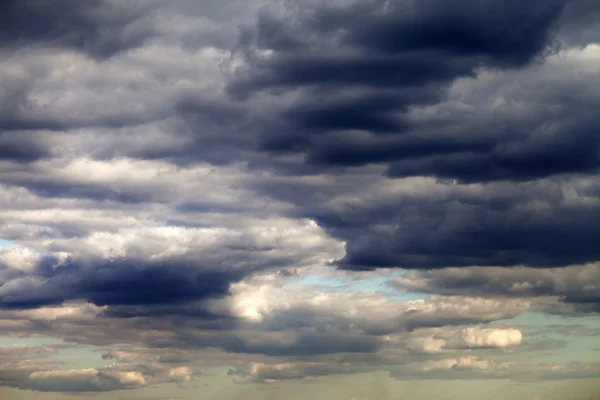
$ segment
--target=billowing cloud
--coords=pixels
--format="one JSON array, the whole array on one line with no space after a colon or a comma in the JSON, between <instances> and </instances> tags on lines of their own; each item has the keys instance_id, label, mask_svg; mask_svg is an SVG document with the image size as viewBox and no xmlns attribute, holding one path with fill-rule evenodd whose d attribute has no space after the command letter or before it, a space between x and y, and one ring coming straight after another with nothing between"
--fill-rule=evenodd
<instances>
[{"instance_id":1,"label":"billowing cloud","mask_svg":"<svg viewBox=\"0 0 600 400\"><path fill-rule=\"evenodd\" d=\"M151 296L153 304L173 304L228 294L229 284L258 271L288 267L324 265L342 254L342 245L330 237L312 220L281 217L273 211L286 205L274 203L266 206L263 197L257 197L237 185L253 176L231 167L201 166L178 168L168 163L126 159L110 162L76 159L65 163L40 161L5 174L6 181L14 184L1 200L7 206L1 213L4 236L30 245L26 247L8 247L0 250L4 282L1 290L3 307L34 307L74 300L85 300L100 306L147 305Z\"/></svg>"},{"instance_id":2,"label":"billowing cloud","mask_svg":"<svg viewBox=\"0 0 600 400\"><path fill-rule=\"evenodd\" d=\"M523 337L522 333L517 329L512 328L508 329L488 328L469 327L458 330L454 330L439 331L429 336L424 336L411 338L406 341L406 346L409 350L417 352L434 354L443 352L444 350L453 349L492 348L506 348L520 345L522 341ZM394 340L390 337L389 340Z\"/></svg>"},{"instance_id":3,"label":"billowing cloud","mask_svg":"<svg viewBox=\"0 0 600 400\"><path fill-rule=\"evenodd\" d=\"M597 246L586 247L598 234L589 222L598 214L597 194L598 142L595 132L599 94L590 82L597 82L598 49L596 43L542 55L562 39L563 27L586 7L594 13L598 7L584 2L536 2L524 7L492 2L435 7L419 3L373 1L325 5L299 6L260 14L255 25L243 33L231 64L230 92L240 96L261 93L246 102L257 109L254 124L262 150L277 160L286 156L288 161L272 164L291 175L311 174L323 177L321 182L283 183L293 189L267 188L297 205L299 214L313 216L334 235L347 242L347 254L337 265L355 270L389 267L414 268L479 265L513 265L558 266L597 261ZM388 188L419 177L429 177L458 195L442 198L429 192L415 202L413 193L385 197L371 193L374 181ZM337 183L341 174L354 182L353 191ZM316 200L308 205L304 197L289 195L295 191ZM591 201L581 204L577 198L589 197ZM326 201L337 200L336 209ZM378 179L382 173L392 179ZM443 36L433 33L443 28Z\"/></svg>"},{"instance_id":4,"label":"billowing cloud","mask_svg":"<svg viewBox=\"0 0 600 400\"><path fill-rule=\"evenodd\" d=\"M255 27L244 31L237 50L251 62L248 71L239 70L232 91L239 92L275 87L289 87L320 84L344 87L397 85L401 87L448 81L458 76L471 74L479 65L502 66L522 66L530 61L548 45L552 26L560 16L566 2L558 0L520 7L504 2L469 3L457 2L447 6L433 9L427 3L418 3L373 1L340 3L329 5L307 2L280 14L267 10L259 14ZM445 63L436 63L441 58Z\"/></svg>"},{"instance_id":5,"label":"billowing cloud","mask_svg":"<svg viewBox=\"0 0 600 400\"><path fill-rule=\"evenodd\" d=\"M515 316L530 309L528 302L517 299L486 299L482 298L433 296L423 300L405 301L397 301L389 299L376 292L331 292L313 293L300 286L284 285L280 287L262 284L258 287L244 283L232 285L232 296L215 304L213 310L226 313L221 307L228 306L230 311L236 316L247 320L249 324L256 323L263 324L274 330L294 328L313 327L317 321L324 326L334 326L341 329L354 328L368 333L381 334L432 326L457 325L468 323L489 322Z\"/></svg>"},{"instance_id":6,"label":"billowing cloud","mask_svg":"<svg viewBox=\"0 0 600 400\"><path fill-rule=\"evenodd\" d=\"M260 14L254 27L244 31L235 52L234 67L229 91L241 95L263 90L274 91L280 99L280 113L272 118L273 133L264 133L263 148L276 153L288 152L305 154L307 161L324 167L377 163L387 165L389 175L394 177L431 176L469 182L501 180L526 180L573 172L594 174L598 166L597 146L586 146L587 140L597 143L593 133L595 89L587 89L565 104L564 95L586 85L587 79L575 80L557 68L581 69L577 59L558 63L553 56L546 63L521 70L497 70L503 67L524 67L552 47L563 11L568 13L574 5L558 0L532 3L525 8L508 2L464 3L434 7L426 3L370 1L331 5L299 6L281 12L265 11ZM520 105L501 100L509 97L519 101ZM591 46L584 52L595 54L597 46ZM589 70L589 79L598 80L597 74ZM550 78L554 84L539 91ZM326 93L317 89L326 87L335 89ZM562 76L564 84L555 83Z\"/></svg>"},{"instance_id":7,"label":"billowing cloud","mask_svg":"<svg viewBox=\"0 0 600 400\"><path fill-rule=\"evenodd\" d=\"M141 225L133 229L126 229L113 233L94 233L85 238L58 239L49 243L57 252L38 255L35 266L31 266L33 256L28 250L2 249L8 263L1 266L7 270L7 279L1 289L3 307L32 307L59 303L69 300L85 300L100 306L115 305L169 304L228 294L230 282L238 281L244 276L260 270L296 264L298 267L309 260L294 254L299 250L315 261L335 248L335 243L324 236L322 242L317 236L320 229L311 221L273 220L270 226L261 227L249 225L245 228L193 228L158 226L152 227ZM29 271L17 261L19 268L14 268L16 256L30 263ZM319 255L319 246L324 253ZM148 304L149 297L155 299ZM285 241L290 245L287 251Z\"/></svg>"},{"instance_id":8,"label":"billowing cloud","mask_svg":"<svg viewBox=\"0 0 600 400\"><path fill-rule=\"evenodd\" d=\"M296 206L294 214L313 218L330 233L346 243L346 255L336 263L341 268L353 270L371 270L384 267L398 267L407 269L457 267L477 265L486 266L502 266L525 265L539 267L555 267L596 261L599 255L593 238L598 236L597 227L593 222L599 211L597 195L598 180L594 177L565 180L546 180L518 183L502 182L462 185L441 182L433 178L417 177L393 180L379 177L374 169L346 174L342 177L321 175L314 178L301 178L298 183L291 183L285 178L275 179L263 183L258 187L281 200L290 202Z\"/></svg>"}]
</instances>

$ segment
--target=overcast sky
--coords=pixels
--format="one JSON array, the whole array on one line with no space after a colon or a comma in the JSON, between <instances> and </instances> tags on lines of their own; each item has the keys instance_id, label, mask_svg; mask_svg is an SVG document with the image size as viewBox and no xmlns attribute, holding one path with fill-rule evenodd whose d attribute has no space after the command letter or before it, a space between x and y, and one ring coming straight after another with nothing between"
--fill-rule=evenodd
<instances>
[{"instance_id":1,"label":"overcast sky","mask_svg":"<svg viewBox=\"0 0 600 400\"><path fill-rule=\"evenodd\" d=\"M593 0L1 0L0 5L0 400L115 400L270 399L383 400L436 399L589 400L600 394L600 4Z\"/></svg>"}]
</instances>

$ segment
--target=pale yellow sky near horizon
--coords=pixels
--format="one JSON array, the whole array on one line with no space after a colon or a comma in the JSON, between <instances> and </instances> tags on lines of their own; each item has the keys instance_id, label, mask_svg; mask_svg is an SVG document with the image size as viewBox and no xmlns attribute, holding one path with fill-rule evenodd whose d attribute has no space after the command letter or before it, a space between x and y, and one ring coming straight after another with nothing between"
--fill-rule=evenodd
<instances>
[{"instance_id":1,"label":"pale yellow sky near horizon","mask_svg":"<svg viewBox=\"0 0 600 400\"><path fill-rule=\"evenodd\" d=\"M75 394L47 393L2 389L0 400L80 400L84 398L99 400L274 400L282 399L287 400L420 400L469 400L474 399L497 400L596 400L600 398L600 379L587 379L529 382L524 383L501 379L489 380L420 380L404 381L390 378L386 372L379 372L328 376L317 379L309 379L300 381L287 381L271 384L232 384L223 367L210 372L210 376L202 377L183 388L172 384L168 384L131 391L121 391L93 394L83 396Z\"/></svg>"}]
</instances>

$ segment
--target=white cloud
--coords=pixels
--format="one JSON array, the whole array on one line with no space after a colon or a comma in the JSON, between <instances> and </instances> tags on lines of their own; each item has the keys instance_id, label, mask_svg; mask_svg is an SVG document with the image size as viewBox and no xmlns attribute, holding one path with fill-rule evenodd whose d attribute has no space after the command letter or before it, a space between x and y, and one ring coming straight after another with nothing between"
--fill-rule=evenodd
<instances>
[{"instance_id":1,"label":"white cloud","mask_svg":"<svg viewBox=\"0 0 600 400\"><path fill-rule=\"evenodd\" d=\"M457 332L454 337L449 340L452 346L472 348L483 347L497 347L502 348L521 344L523 336L521 332L517 329L486 329L469 327Z\"/></svg>"}]
</instances>

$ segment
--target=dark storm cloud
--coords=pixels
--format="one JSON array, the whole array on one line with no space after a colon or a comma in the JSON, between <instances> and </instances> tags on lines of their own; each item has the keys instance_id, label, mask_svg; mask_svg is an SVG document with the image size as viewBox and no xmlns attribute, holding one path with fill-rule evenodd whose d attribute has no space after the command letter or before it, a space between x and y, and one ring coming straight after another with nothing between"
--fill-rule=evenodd
<instances>
[{"instance_id":1,"label":"dark storm cloud","mask_svg":"<svg viewBox=\"0 0 600 400\"><path fill-rule=\"evenodd\" d=\"M37 140L40 139L38 134L31 132L21 132L17 135L10 133L0 132L0 160L12 160L20 162L26 162L50 156L50 152L48 148L43 145L43 140Z\"/></svg>"},{"instance_id":2,"label":"dark storm cloud","mask_svg":"<svg viewBox=\"0 0 600 400\"><path fill-rule=\"evenodd\" d=\"M175 304L194 300L227 295L230 282L241 279L242 273L219 271L203 271L188 263L172 261L155 262L130 259L114 260L87 260L70 261L61 265L59 261L49 257L41 260L37 267L37 274L33 276L23 276L3 286L0 298L0 306L5 309L34 308L46 305L55 305L71 300L84 300L99 306L110 306Z\"/></svg>"},{"instance_id":3,"label":"dark storm cloud","mask_svg":"<svg viewBox=\"0 0 600 400\"><path fill-rule=\"evenodd\" d=\"M599 210L570 210L560 206L552 218L527 221L526 213L518 212L516 203L509 210L495 209L481 205L446 203L436 210L436 205L418 206L402 211L395 208L390 210L398 224L403 223L403 227L397 227L390 233L378 233L373 220L371 229L361 231L358 226L352 227L351 242L346 248L347 254L340 262L340 267L352 269L398 266L415 268L480 265L498 265L507 266L523 264L542 267L567 265L574 262L588 262L600 258L600 250L590 239L598 236L600 232L587 218L600 218ZM345 223L352 223L352 216L348 211ZM347 226L341 236L345 238L350 231ZM568 213L560 215L561 208Z\"/></svg>"},{"instance_id":4,"label":"dark storm cloud","mask_svg":"<svg viewBox=\"0 0 600 400\"><path fill-rule=\"evenodd\" d=\"M420 178L404 181L369 178L356 175L350 180L332 176L324 183L290 183L282 179L262 184L258 190L296 205L296 212L300 216L314 219L332 235L346 242L346 255L335 264L345 269L369 270L381 267L422 268L440 268L452 266L488 265L495 266L527 265L539 267L556 267L579 263L592 262L600 258L600 252L595 239L600 237L600 232L595 221L600 219L600 209L596 204L598 182L594 179L579 181L551 180L517 184L501 183L485 185L462 185L442 184ZM345 201L327 200L332 193L336 193Z\"/></svg>"},{"instance_id":5,"label":"dark storm cloud","mask_svg":"<svg viewBox=\"0 0 600 400\"><path fill-rule=\"evenodd\" d=\"M3 49L17 50L32 46L66 47L85 52L97 58L106 58L124 50L139 46L150 36L154 34L152 26L138 21L148 10L149 6L141 6L139 2L118 6L116 2L104 0L88 0L84 1L68 0L61 0L50 3L36 0L5 0L0 7L0 45Z\"/></svg>"},{"instance_id":6,"label":"dark storm cloud","mask_svg":"<svg viewBox=\"0 0 600 400\"><path fill-rule=\"evenodd\" d=\"M258 127L263 149L271 153L294 152L304 154L307 162L323 167L348 166L382 163L389 166L388 173L391 177L432 176L470 182L501 180L529 180L554 175L574 173L594 174L598 169L599 159L596 110L598 101L572 91L583 82L574 79L571 87L557 86L540 94L538 101L530 98L530 110L525 118L515 116L519 110L491 113L481 109L479 115L459 110L418 122L407 113L413 106L441 104L449 100L444 90L457 78L474 76L487 68L493 71L527 67L535 59L557 51L562 24L583 18L583 9L596 10L593 4L557 0L516 3L502 1L441 3L437 2L368 1L290 9L284 18L266 10L260 12L255 27L243 30L233 56L244 59L244 65L233 70L228 91L241 99L265 89L278 97L294 93L294 99L275 106L272 118ZM350 131L365 131L360 137Z\"/></svg>"},{"instance_id":7,"label":"dark storm cloud","mask_svg":"<svg viewBox=\"0 0 600 400\"><path fill-rule=\"evenodd\" d=\"M349 94L345 97L321 95L319 102L315 102L308 98L296 103L293 108L285 110L282 115L285 120L289 121L300 129L316 134L323 131L348 129L367 130L382 134L390 134L397 133L409 128L409 123L401 117L390 115L395 111L405 110L411 106L428 103L436 100L440 93L439 88L433 87L425 87L418 91L407 89L389 90L391 91L363 90ZM354 164L360 164L364 162L359 159ZM355 149L357 145L347 144ZM334 143L325 142L325 145Z\"/></svg>"},{"instance_id":8,"label":"dark storm cloud","mask_svg":"<svg viewBox=\"0 0 600 400\"><path fill-rule=\"evenodd\" d=\"M40 158L49 156L50 152L39 134L36 130L41 129L52 129L52 124L39 124L34 122L26 121L19 117L20 111L24 105L28 103L27 94L31 87L31 83L24 79L10 79L7 78L0 81L0 160L31 161Z\"/></svg>"},{"instance_id":9,"label":"dark storm cloud","mask_svg":"<svg viewBox=\"0 0 600 400\"><path fill-rule=\"evenodd\" d=\"M478 131L471 132L474 137L478 133L487 135L485 139L474 138L461 146L447 146L443 152L436 149L420 157L418 153L404 157L398 157L389 165L388 174L393 177L403 177L421 175L450 179L456 179L462 182L481 182L501 180L527 181L554 175L579 174L596 174L600 164L599 145L597 130L597 117L592 110L600 105L596 99L573 95L572 89L583 83L574 81L569 89L559 88L553 93L547 93L547 97L540 99L541 106L532 103L532 112L527 121L509 121L509 126L494 126L491 119L488 127L477 126ZM459 132L461 128L468 129L467 121L448 121L448 126L439 131L442 137L443 131L449 128ZM547 104L553 105L559 110L551 114ZM438 141L443 147L444 139Z\"/></svg>"},{"instance_id":10,"label":"dark storm cloud","mask_svg":"<svg viewBox=\"0 0 600 400\"><path fill-rule=\"evenodd\" d=\"M46 236L48 231L57 230L45 250L16 246L0 249L0 307L7 309L21 309L60 304L65 301L84 300L96 305L117 307L107 311L111 316L158 315L176 314L211 319L211 314L200 307L187 304L227 295L231 284L260 271L279 269L283 266L319 263L332 251L339 250L339 245L328 237L313 223L284 220L273 220L266 222L254 219L243 219L237 214L232 219L218 213L208 213L209 218L217 218L218 227L187 228L180 226L155 226L156 222L139 220L133 215L124 217L117 208L118 213L111 218L109 210L95 210L107 224L99 228L89 212L83 212L93 219L87 219L76 211L72 221L40 221L42 235ZM116 231L113 222L130 225ZM292 239L287 233L290 228L296 232ZM307 246L297 246L306 240L310 240ZM144 213L138 204L135 211Z\"/></svg>"},{"instance_id":11,"label":"dark storm cloud","mask_svg":"<svg viewBox=\"0 0 600 400\"><path fill-rule=\"evenodd\" d=\"M421 14L387 8L370 15L372 3L355 3L351 6L331 6L293 12L285 24L274 24L274 13L262 13L254 29L244 32L237 51L246 62L232 76L230 89L247 94L263 90L270 91L269 111L258 125L264 151L276 156L298 154L297 165L287 165L286 175L318 174L321 180L289 179L258 183L258 190L295 205L294 215L314 219L335 237L346 242L346 256L335 264L345 269L368 270L383 267L424 268L478 265L555 267L596 261L600 256L596 243L600 233L593 221L600 218L597 175L600 162L600 139L596 109L600 108L599 75L587 66L597 52L593 46L547 57L543 63L531 62L554 47L554 34L560 42L567 25L582 16L585 7L594 13L598 7L586 2L567 3L534 2L498 17L528 20L527 29L540 30L521 37L512 56L493 32L485 35L489 48L466 43L462 53L456 40L438 35L419 39L414 46L401 51L385 44L368 46L357 40L369 35L360 29L362 19L372 18L373 25L386 15L401 26ZM392 59L413 60L437 55L439 68L476 59L465 73L395 84L393 75L385 87L379 85L391 72L376 74L374 83L353 75L347 82L344 74L353 74L353 64L340 62L345 57L363 57L371 63L384 55ZM332 62L340 72L330 79L316 78L316 71L287 80L297 66L291 64L291 54L318 70ZM472 13L457 15L445 7L432 8L431 16L464 19ZM506 30L502 40L512 41L519 30ZM464 29L484 29L489 25L475 21ZM436 178L439 184L427 183L414 177ZM389 180L380 180L376 174L383 169ZM480 2L474 13L486 4L501 7L493 2ZM262 103L265 96L256 96L252 101ZM450 32L458 25L448 22Z\"/></svg>"},{"instance_id":12,"label":"dark storm cloud","mask_svg":"<svg viewBox=\"0 0 600 400\"><path fill-rule=\"evenodd\" d=\"M490 1L485 2L463 1L442 4L437 1L413 2L376 0L353 2L348 5L318 5L311 9L300 7L294 16L282 18L267 10L259 14L255 28L244 30L237 51L246 54L251 64L245 73L237 75L231 87L232 92L249 92L280 86L314 85L345 86L380 85L386 87L395 86L416 86L432 82L447 82L458 76L472 74L477 66L524 66L548 46L553 25L557 20L565 4L563 0L535 1L524 5L520 2ZM252 55L254 47L260 50L271 50L275 54L263 60Z\"/></svg>"}]
</instances>

